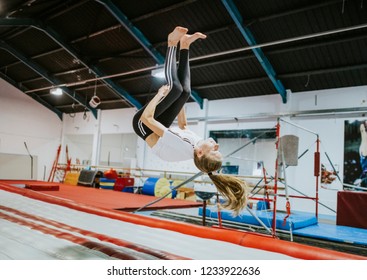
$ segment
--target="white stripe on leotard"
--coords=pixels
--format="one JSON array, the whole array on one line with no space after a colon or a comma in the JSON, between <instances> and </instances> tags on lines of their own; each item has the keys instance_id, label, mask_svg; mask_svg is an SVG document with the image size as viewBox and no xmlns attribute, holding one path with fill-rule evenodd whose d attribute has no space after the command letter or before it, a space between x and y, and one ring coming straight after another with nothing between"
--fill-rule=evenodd
<instances>
[{"instance_id":1,"label":"white stripe on leotard","mask_svg":"<svg viewBox=\"0 0 367 280\"><path fill-rule=\"evenodd\" d=\"M169 87L169 92L157 103L159 104L169 93L172 89L173 85L173 76L171 68L172 68L172 64L174 63L174 57L176 53L175 50L178 47L174 46L170 46L172 47L169 47L167 61L166 60L165 74L166 80Z\"/></svg>"},{"instance_id":2,"label":"white stripe on leotard","mask_svg":"<svg viewBox=\"0 0 367 280\"><path fill-rule=\"evenodd\" d=\"M143 136L147 135L146 134L146 130L145 132L144 128L142 124L142 122L140 119L138 122L138 127L140 131L140 132L142 135Z\"/></svg>"}]
</instances>

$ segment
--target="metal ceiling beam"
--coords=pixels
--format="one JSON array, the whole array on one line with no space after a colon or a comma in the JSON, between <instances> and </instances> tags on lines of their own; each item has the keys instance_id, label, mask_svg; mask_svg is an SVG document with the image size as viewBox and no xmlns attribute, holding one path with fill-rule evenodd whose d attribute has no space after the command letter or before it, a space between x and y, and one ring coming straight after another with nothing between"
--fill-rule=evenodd
<instances>
[{"instance_id":1,"label":"metal ceiling beam","mask_svg":"<svg viewBox=\"0 0 367 280\"><path fill-rule=\"evenodd\" d=\"M344 28L332 30L316 33L304 35L297 37L284 39L276 41L264 43L257 45L251 46L247 46L242 48L230 50L212 54L204 55L199 57L191 58L190 61L199 61L211 58L224 56L230 54L234 54L250 50L256 48L260 48L284 44L291 42L301 41L302 40L319 37L334 34L367 28L367 24L361 24L363 25L352 26ZM359 41L367 37L365 35L356 36L342 39L333 40L329 40L325 42L308 44L300 46L289 47L284 49L278 49L269 51L269 54L281 53L285 51L294 51L301 50L305 48L309 48L333 44L338 43L342 43L347 42L354 39ZM96 79L96 78L73 83L66 85L69 86L75 86L97 80L105 78L113 78L125 76L150 71L156 68L156 66L153 66L126 72L119 73ZM217 64L218 63L223 63L230 62L234 60L245 59L252 57L247 55L244 56L221 60L218 60L198 65L191 66L192 68L203 67ZM27 91L26 93L36 92L43 90L50 89L50 87L45 87ZM284 75L277 75L281 78L284 78ZM268 79L268 77L264 77L263 79Z\"/></svg>"},{"instance_id":2,"label":"metal ceiling beam","mask_svg":"<svg viewBox=\"0 0 367 280\"><path fill-rule=\"evenodd\" d=\"M0 19L0 26L31 26L45 33L46 34L66 51L75 58L79 60L83 65L90 69L98 77L106 75L97 67L93 65L90 65L84 61L73 47L69 46L67 42L54 30L50 27L43 24L43 22L31 19L6 18L7 19ZM139 109L143 106L126 91L109 79L103 79L103 82L111 88L115 92L133 106Z\"/></svg>"},{"instance_id":3,"label":"metal ceiling beam","mask_svg":"<svg viewBox=\"0 0 367 280\"><path fill-rule=\"evenodd\" d=\"M267 52L268 55L272 54L282 54L282 53L298 51L305 49L333 45L353 41L358 40L362 40L367 38L367 34L362 34L364 35L353 36L346 38L330 39L326 41L314 43L314 42L304 44L296 46L286 47L288 48L277 49L271 50ZM191 69L196 69L198 68L214 66L220 64L235 62L241 60L252 59L254 55L248 54L247 55L243 55L231 58L227 58L219 60L212 61L191 66ZM73 73L78 71L85 70L85 68L80 68L56 73L53 74L55 77ZM17 61L0 67L0 70L16 65L21 62ZM33 82L43 78L41 77L31 79L22 81L22 83ZM46 55L46 53L44 53L31 57L32 59ZM125 79L122 81L128 81L131 79ZM277 75L281 78L284 77L281 75ZM91 88L95 86L90 86L86 88ZM143 72L144 71L139 71L135 73ZM49 52L48 53L54 52L56 50ZM77 89L83 89L82 87Z\"/></svg>"},{"instance_id":4,"label":"metal ceiling beam","mask_svg":"<svg viewBox=\"0 0 367 280\"><path fill-rule=\"evenodd\" d=\"M53 106L46 102L37 95L38 94L32 93L30 96L35 100L44 106L48 109L55 113L59 118L61 121L63 118L63 113L59 110ZM0 73L0 77L10 84L18 89L23 92L28 89L23 86L2 73Z\"/></svg>"},{"instance_id":5,"label":"metal ceiling beam","mask_svg":"<svg viewBox=\"0 0 367 280\"><path fill-rule=\"evenodd\" d=\"M262 48L254 48L252 50L271 81L278 92L281 95L283 103L287 103L287 96L285 87L282 83L277 77L276 73L271 64L261 49ZM223 4L232 18L236 24L239 30L249 45L252 46L257 45L256 41L250 30L246 27L245 27L243 23L243 19L239 11L233 1L234 0L222 0Z\"/></svg>"},{"instance_id":6,"label":"metal ceiling beam","mask_svg":"<svg viewBox=\"0 0 367 280\"><path fill-rule=\"evenodd\" d=\"M306 71L280 74L279 73L279 77L285 79L301 77L305 77L315 75L320 75L324 74L337 73L341 72L348 71L362 70L367 69L367 64L359 64L357 65L353 65L337 67L310 70ZM256 78L252 78L237 80L227 82L209 83L211 84L199 85L195 88L202 89L206 89L222 87L227 86L232 86L242 84L261 82L263 82L269 78L266 77L258 77ZM138 97L143 97L139 93Z\"/></svg>"},{"instance_id":7,"label":"metal ceiling beam","mask_svg":"<svg viewBox=\"0 0 367 280\"><path fill-rule=\"evenodd\" d=\"M163 65L166 59L159 53L145 36L128 18L112 1L108 0L94 0L103 5L135 39L151 56L155 60L158 65ZM198 93L193 90L191 92L191 96L199 105L202 110L203 107L203 100Z\"/></svg>"},{"instance_id":8,"label":"metal ceiling beam","mask_svg":"<svg viewBox=\"0 0 367 280\"><path fill-rule=\"evenodd\" d=\"M47 71L42 67L26 57L26 56L6 43L4 41L0 40L0 48L5 50L7 51L30 68L52 84L55 85L61 84L61 82L57 79L49 75ZM97 119L97 113L96 109L92 108L86 104L85 103L83 99L78 95L77 94L66 87L61 87L62 90L70 97L74 100L82 105L87 107ZM49 109L50 104L46 103L49 105L47 106ZM39 101L38 97L36 100ZM43 105L45 105L44 103L43 101Z\"/></svg>"}]
</instances>

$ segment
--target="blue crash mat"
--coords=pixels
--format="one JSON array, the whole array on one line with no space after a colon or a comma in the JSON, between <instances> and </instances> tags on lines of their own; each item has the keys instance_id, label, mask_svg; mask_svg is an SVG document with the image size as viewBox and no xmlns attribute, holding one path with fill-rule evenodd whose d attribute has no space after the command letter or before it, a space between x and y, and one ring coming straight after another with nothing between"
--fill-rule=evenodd
<instances>
[{"instance_id":1,"label":"blue crash mat","mask_svg":"<svg viewBox=\"0 0 367 280\"><path fill-rule=\"evenodd\" d=\"M276 219L276 228L284 230L290 230L290 227L294 232L294 230L306 227L317 224L317 220L314 214L297 211L292 211L290 216L286 219L287 214L283 212L277 212ZM242 223L256 225L260 226L261 225L257 219L251 215L249 211L245 210L241 212L239 216L233 218L233 211L223 210L221 212L221 219L226 220ZM273 215L273 211L256 210L252 210L252 213L258 217L267 227L272 227ZM206 207L206 217L214 218L218 218L217 207ZM201 206L199 209L199 215L202 216L203 214L203 210Z\"/></svg>"},{"instance_id":2,"label":"blue crash mat","mask_svg":"<svg viewBox=\"0 0 367 280\"><path fill-rule=\"evenodd\" d=\"M295 230L293 233L296 235L315 238L324 239L332 241L362 245L367 245L367 229L357 228L352 227L335 225L327 224L323 224L319 223L319 224Z\"/></svg>"}]
</instances>

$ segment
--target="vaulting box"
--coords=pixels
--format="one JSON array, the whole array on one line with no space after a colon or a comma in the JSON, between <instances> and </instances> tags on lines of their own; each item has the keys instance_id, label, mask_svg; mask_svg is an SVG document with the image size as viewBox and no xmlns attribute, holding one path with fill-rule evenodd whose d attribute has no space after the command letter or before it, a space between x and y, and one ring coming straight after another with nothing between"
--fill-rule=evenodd
<instances>
[{"instance_id":1,"label":"vaulting box","mask_svg":"<svg viewBox=\"0 0 367 280\"><path fill-rule=\"evenodd\" d=\"M134 178L127 177L123 177L121 178L117 178L113 188L116 191L133 192L133 188L132 188L134 185Z\"/></svg>"},{"instance_id":2,"label":"vaulting box","mask_svg":"<svg viewBox=\"0 0 367 280\"><path fill-rule=\"evenodd\" d=\"M351 191L339 191L337 198L337 218L336 222L338 226L339 225L354 227L367 229L367 216L365 211L367 204L367 192Z\"/></svg>"}]
</instances>

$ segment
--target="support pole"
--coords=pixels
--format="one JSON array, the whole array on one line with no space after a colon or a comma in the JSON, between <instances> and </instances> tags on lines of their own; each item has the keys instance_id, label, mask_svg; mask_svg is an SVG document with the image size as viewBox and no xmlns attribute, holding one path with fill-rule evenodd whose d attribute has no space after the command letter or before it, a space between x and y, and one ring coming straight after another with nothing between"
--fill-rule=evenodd
<instances>
[{"instance_id":1,"label":"support pole","mask_svg":"<svg viewBox=\"0 0 367 280\"><path fill-rule=\"evenodd\" d=\"M319 188L320 167L320 144L319 135L317 135L316 148L314 166L315 171L314 174L316 181L315 185L316 187L316 201L315 210L316 218L318 221L318 214Z\"/></svg>"},{"instance_id":2,"label":"support pole","mask_svg":"<svg viewBox=\"0 0 367 280\"><path fill-rule=\"evenodd\" d=\"M29 156L30 156L31 162L31 178L33 181L33 157L30 152L27 146L26 142L24 142L24 144Z\"/></svg>"},{"instance_id":3,"label":"support pole","mask_svg":"<svg viewBox=\"0 0 367 280\"><path fill-rule=\"evenodd\" d=\"M217 192L216 196L217 200L217 204L218 214L217 214L218 216L219 228L222 228L222 221L220 207L220 202L219 195Z\"/></svg>"},{"instance_id":4,"label":"support pole","mask_svg":"<svg viewBox=\"0 0 367 280\"><path fill-rule=\"evenodd\" d=\"M202 224L204 226L206 226L206 208L207 202L205 199L203 202L203 209Z\"/></svg>"},{"instance_id":5,"label":"support pole","mask_svg":"<svg viewBox=\"0 0 367 280\"><path fill-rule=\"evenodd\" d=\"M248 206L246 208L249 213L257 220L260 224L261 225L270 233L268 234L272 234L274 237L274 234L271 229L270 229L261 221L262 220L258 218Z\"/></svg>"},{"instance_id":6,"label":"support pole","mask_svg":"<svg viewBox=\"0 0 367 280\"><path fill-rule=\"evenodd\" d=\"M274 190L273 209L273 217L272 226L273 236L277 235L276 234L276 220L277 200L277 193L278 173L278 154L279 150L280 132L280 120L278 117L276 128L276 146L277 154L275 162L275 166L274 185Z\"/></svg>"}]
</instances>

